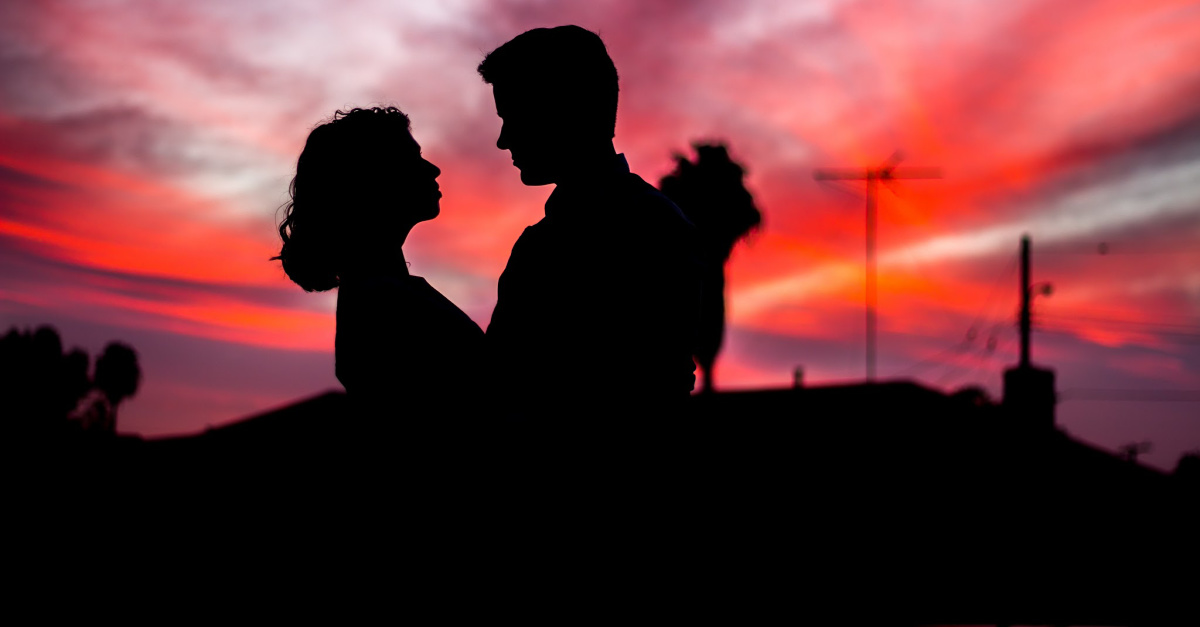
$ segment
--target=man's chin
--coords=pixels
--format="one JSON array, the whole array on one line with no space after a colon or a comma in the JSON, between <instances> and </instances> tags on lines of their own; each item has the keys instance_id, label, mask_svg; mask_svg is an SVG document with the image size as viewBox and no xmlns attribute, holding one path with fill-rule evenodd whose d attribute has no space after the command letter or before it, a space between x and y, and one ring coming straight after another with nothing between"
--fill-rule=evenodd
<instances>
[{"instance_id":1,"label":"man's chin","mask_svg":"<svg viewBox=\"0 0 1200 627\"><path fill-rule=\"evenodd\" d=\"M522 183L527 186L540 186L554 183L553 177L548 173L526 169L520 169L520 176Z\"/></svg>"}]
</instances>

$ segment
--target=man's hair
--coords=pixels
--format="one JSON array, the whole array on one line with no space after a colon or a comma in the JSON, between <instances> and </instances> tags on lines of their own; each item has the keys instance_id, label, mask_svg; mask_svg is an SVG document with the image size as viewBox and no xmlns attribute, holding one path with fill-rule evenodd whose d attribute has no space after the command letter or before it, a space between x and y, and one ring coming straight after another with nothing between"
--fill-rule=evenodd
<instances>
[{"instance_id":1,"label":"man's hair","mask_svg":"<svg viewBox=\"0 0 1200 627\"><path fill-rule=\"evenodd\" d=\"M521 90L530 97L563 109L566 117L578 117L578 121L611 139L615 134L618 94L618 74L604 44L598 35L578 26L569 25L552 28L540 28L526 31L488 54L477 68L485 83Z\"/></svg>"}]
</instances>

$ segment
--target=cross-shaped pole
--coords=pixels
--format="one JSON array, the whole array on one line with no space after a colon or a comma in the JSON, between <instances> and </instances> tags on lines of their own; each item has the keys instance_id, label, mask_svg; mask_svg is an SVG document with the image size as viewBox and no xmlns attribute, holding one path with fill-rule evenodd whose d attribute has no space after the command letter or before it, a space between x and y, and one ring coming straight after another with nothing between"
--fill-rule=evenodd
<instances>
[{"instance_id":1,"label":"cross-shaped pole","mask_svg":"<svg viewBox=\"0 0 1200 627\"><path fill-rule=\"evenodd\" d=\"M942 177L940 169L916 167L901 168L897 166L902 157L897 153L875 169L839 168L817 169L813 172L814 179L819 181L842 180L866 180L866 281L865 290L866 312L866 377L868 382L874 381L876 372L876 331L877 321L876 272L876 225L877 186L879 182L887 184L900 179L934 179Z\"/></svg>"}]
</instances>

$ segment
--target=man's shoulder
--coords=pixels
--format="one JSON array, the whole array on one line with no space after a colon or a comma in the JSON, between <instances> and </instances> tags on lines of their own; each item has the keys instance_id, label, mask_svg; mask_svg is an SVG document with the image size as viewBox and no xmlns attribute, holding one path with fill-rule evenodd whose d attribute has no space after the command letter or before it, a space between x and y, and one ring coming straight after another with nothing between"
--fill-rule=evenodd
<instances>
[{"instance_id":1,"label":"man's shoulder","mask_svg":"<svg viewBox=\"0 0 1200 627\"><path fill-rule=\"evenodd\" d=\"M536 265L548 255L555 255L555 247L564 244L564 239L570 239L560 232L556 232L554 225L544 218L538 222L525 228L512 246L505 269L505 274L519 273L524 274L531 264Z\"/></svg>"},{"instance_id":2,"label":"man's shoulder","mask_svg":"<svg viewBox=\"0 0 1200 627\"><path fill-rule=\"evenodd\" d=\"M627 221L638 223L640 227L629 234L635 237L649 237L656 240L664 239L682 244L689 242L695 238L695 226L671 199L637 175L631 173L624 187L626 196L621 202Z\"/></svg>"},{"instance_id":3,"label":"man's shoulder","mask_svg":"<svg viewBox=\"0 0 1200 627\"><path fill-rule=\"evenodd\" d=\"M544 217L536 223L526 227L513 245L513 252L523 249L540 246L548 237L553 237L552 232L553 228Z\"/></svg>"},{"instance_id":4,"label":"man's shoulder","mask_svg":"<svg viewBox=\"0 0 1200 627\"><path fill-rule=\"evenodd\" d=\"M624 177L623 184L619 188L626 193L634 196L646 202L650 202L658 204L665 204L674 206L673 202L656 188L637 174L631 172Z\"/></svg>"}]
</instances>

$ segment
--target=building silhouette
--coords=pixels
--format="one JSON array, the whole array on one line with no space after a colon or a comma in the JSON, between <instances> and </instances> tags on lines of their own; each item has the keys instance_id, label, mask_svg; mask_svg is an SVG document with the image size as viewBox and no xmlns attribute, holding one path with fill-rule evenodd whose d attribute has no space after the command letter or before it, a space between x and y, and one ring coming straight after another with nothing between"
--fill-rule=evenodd
<instances>
[{"instance_id":1,"label":"building silhouette","mask_svg":"<svg viewBox=\"0 0 1200 627\"><path fill-rule=\"evenodd\" d=\"M191 436L141 442L137 453L160 464L188 465L182 460L222 460L224 472L188 479L241 485L245 476L273 476L272 485L319 485L317 478L356 476L353 484L371 494L389 490L395 476L421 476L420 485L436 494L459 494L458 508L488 502L487 511L510 509L519 521L557 513L573 498L612 512L668 521L679 564L703 563L681 576L751 588L778 585L781 565L823 576L762 601L781 604L798 616L833 616L912 623L1063 624L1156 624L1181 612L1176 566L1196 557L1194 485L1070 438L1053 424L1053 395L1029 395L994 403L979 394L945 394L910 380L787 388L695 395L686 416L656 425L652 416L577 429L491 430L484 437L428 436L417 443L382 438L378 423L344 417L346 396L333 392ZM556 551L607 529L608 517L580 523L571 533L512 529L530 548L555 543ZM663 547L638 532L620 544L637 556ZM848 596L873 599L868 607L840 605ZM804 608L783 602L804 598ZM1022 383L1009 379L1006 394Z\"/></svg>"}]
</instances>

